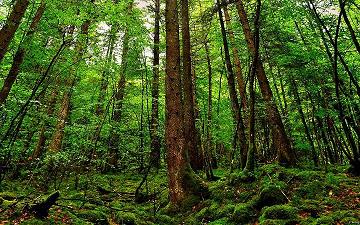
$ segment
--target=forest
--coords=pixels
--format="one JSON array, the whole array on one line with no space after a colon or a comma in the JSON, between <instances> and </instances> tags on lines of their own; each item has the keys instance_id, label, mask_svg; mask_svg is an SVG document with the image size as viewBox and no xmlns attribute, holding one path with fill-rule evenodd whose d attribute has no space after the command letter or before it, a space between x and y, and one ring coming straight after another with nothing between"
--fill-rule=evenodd
<instances>
[{"instance_id":1,"label":"forest","mask_svg":"<svg viewBox=\"0 0 360 225\"><path fill-rule=\"evenodd\" d=\"M0 0L0 224L21 224L172 225L236 225L240 224L263 225L360 225L360 0L62 0Z\"/></svg>"}]
</instances>

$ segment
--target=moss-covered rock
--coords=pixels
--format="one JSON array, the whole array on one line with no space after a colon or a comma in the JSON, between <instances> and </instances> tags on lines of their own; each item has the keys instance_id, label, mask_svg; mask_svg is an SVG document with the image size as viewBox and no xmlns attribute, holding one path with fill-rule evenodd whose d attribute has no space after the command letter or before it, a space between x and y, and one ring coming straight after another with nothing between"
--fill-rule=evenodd
<instances>
[{"instance_id":1,"label":"moss-covered rock","mask_svg":"<svg viewBox=\"0 0 360 225\"><path fill-rule=\"evenodd\" d=\"M265 219L267 220L260 221L260 225L295 225L297 224L296 221L287 220L271 219Z\"/></svg>"},{"instance_id":2,"label":"moss-covered rock","mask_svg":"<svg viewBox=\"0 0 360 225\"><path fill-rule=\"evenodd\" d=\"M16 201L12 201L3 199L1 204L1 208L3 209L7 209L15 205L16 203Z\"/></svg>"},{"instance_id":3,"label":"moss-covered rock","mask_svg":"<svg viewBox=\"0 0 360 225\"><path fill-rule=\"evenodd\" d=\"M338 224L336 223L343 224L351 224L350 222L354 221L359 222L360 218L359 215L357 215L351 211L347 210L338 210L340 211L333 212L329 214L321 216L321 217L315 220L312 224L313 225L333 224Z\"/></svg>"},{"instance_id":4,"label":"moss-covered rock","mask_svg":"<svg viewBox=\"0 0 360 225\"><path fill-rule=\"evenodd\" d=\"M298 218L298 214L297 216L298 209L294 207L287 205L276 205L268 207L267 207L263 209L261 217L259 218L260 222L266 223L265 222L265 221L270 220L281 220L286 221L286 224L291 223L291 221L296 221Z\"/></svg>"},{"instance_id":5,"label":"moss-covered rock","mask_svg":"<svg viewBox=\"0 0 360 225\"><path fill-rule=\"evenodd\" d=\"M175 220L171 217L167 215L159 214L161 215L157 215L155 221L156 224L163 225L170 225L177 224Z\"/></svg>"},{"instance_id":6,"label":"moss-covered rock","mask_svg":"<svg viewBox=\"0 0 360 225\"><path fill-rule=\"evenodd\" d=\"M250 204L244 203L240 203L235 206L234 211L232 217L232 221L233 221L239 224L247 224L252 218L255 214L255 212L253 208Z\"/></svg>"},{"instance_id":7,"label":"moss-covered rock","mask_svg":"<svg viewBox=\"0 0 360 225\"><path fill-rule=\"evenodd\" d=\"M270 206L274 205L283 204L287 202L287 200L286 198L280 189L280 188L274 185L270 185L263 187L259 195L256 205L258 208L262 208L265 206Z\"/></svg>"},{"instance_id":8,"label":"moss-covered rock","mask_svg":"<svg viewBox=\"0 0 360 225\"><path fill-rule=\"evenodd\" d=\"M229 225L233 224L229 219L225 217L226 218L223 218L213 221L207 224L210 225Z\"/></svg>"},{"instance_id":9,"label":"moss-covered rock","mask_svg":"<svg viewBox=\"0 0 360 225\"><path fill-rule=\"evenodd\" d=\"M17 198L17 194L13 192L0 192L0 198L4 198L3 199L11 201L16 199Z\"/></svg>"},{"instance_id":10,"label":"moss-covered rock","mask_svg":"<svg viewBox=\"0 0 360 225\"><path fill-rule=\"evenodd\" d=\"M131 225L135 225L137 219L135 214L134 213L126 212L118 212L115 214L114 221L114 222L118 224Z\"/></svg>"},{"instance_id":11,"label":"moss-covered rock","mask_svg":"<svg viewBox=\"0 0 360 225\"><path fill-rule=\"evenodd\" d=\"M104 225L108 225L109 223L107 219L107 215L103 212L99 210L86 210L77 213L77 217L80 218L84 219L95 224Z\"/></svg>"}]
</instances>

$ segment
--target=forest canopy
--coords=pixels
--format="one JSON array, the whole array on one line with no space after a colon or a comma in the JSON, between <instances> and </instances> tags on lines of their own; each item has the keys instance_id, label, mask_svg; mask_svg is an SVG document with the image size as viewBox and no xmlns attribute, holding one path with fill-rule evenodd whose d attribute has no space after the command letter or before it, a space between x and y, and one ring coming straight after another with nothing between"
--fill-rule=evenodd
<instances>
[{"instance_id":1,"label":"forest canopy","mask_svg":"<svg viewBox=\"0 0 360 225\"><path fill-rule=\"evenodd\" d=\"M2 0L0 7L0 224L265 224L351 224L360 222L359 180L360 172L360 1L355 0L138 0Z\"/></svg>"}]
</instances>

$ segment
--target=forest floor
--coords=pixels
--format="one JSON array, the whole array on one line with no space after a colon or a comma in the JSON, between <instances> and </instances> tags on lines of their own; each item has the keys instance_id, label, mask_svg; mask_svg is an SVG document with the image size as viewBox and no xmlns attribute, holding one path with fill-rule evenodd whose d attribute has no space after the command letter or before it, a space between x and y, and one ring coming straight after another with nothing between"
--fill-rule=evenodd
<instances>
[{"instance_id":1,"label":"forest floor","mask_svg":"<svg viewBox=\"0 0 360 225\"><path fill-rule=\"evenodd\" d=\"M173 214L167 211L168 197L166 175L165 170L160 170L156 175L150 174L142 192L147 193L144 203L134 203L134 194L137 187L142 180L142 176L135 173L123 173L101 174L91 173L65 178L49 179L42 183L34 178L2 181L0 193L0 224L98 224L102 225L123 224L162 224L166 225L177 224L207 224L216 225L227 224L231 225L244 224L280 225L284 224L360 224L360 191L359 178L351 177L344 173L345 167L334 168L327 172L308 170L303 168L287 169L271 163L256 170L255 181L250 181L239 172L228 173L220 169L214 171L219 180L208 183L211 194L209 199L205 199L189 209ZM50 208L49 215L42 219L35 218L28 209L37 202L41 202L58 189L60 194L55 204ZM44 185L48 186L44 192Z\"/></svg>"}]
</instances>

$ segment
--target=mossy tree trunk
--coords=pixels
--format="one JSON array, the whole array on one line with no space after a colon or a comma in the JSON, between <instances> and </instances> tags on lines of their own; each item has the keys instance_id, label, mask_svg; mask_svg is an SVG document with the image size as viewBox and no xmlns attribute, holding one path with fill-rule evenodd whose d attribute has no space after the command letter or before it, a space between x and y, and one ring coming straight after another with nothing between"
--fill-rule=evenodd
<instances>
[{"instance_id":1,"label":"mossy tree trunk","mask_svg":"<svg viewBox=\"0 0 360 225\"><path fill-rule=\"evenodd\" d=\"M195 177L190 165L185 146L184 132L183 113L181 94L182 90L181 86L180 63L179 23L178 14L178 0L167 0L166 3L166 72L166 125L165 136L167 155L169 190L171 204L176 207L180 207L195 195L200 194L199 191L201 185Z\"/></svg>"}]
</instances>

